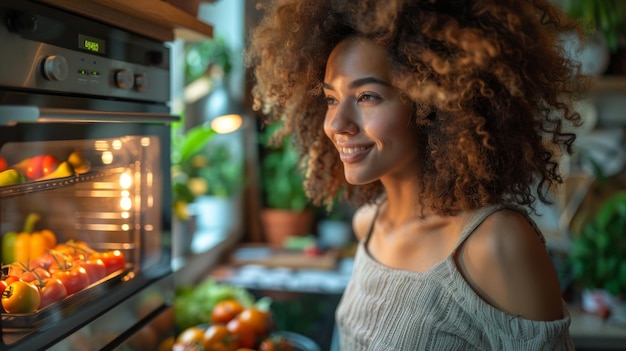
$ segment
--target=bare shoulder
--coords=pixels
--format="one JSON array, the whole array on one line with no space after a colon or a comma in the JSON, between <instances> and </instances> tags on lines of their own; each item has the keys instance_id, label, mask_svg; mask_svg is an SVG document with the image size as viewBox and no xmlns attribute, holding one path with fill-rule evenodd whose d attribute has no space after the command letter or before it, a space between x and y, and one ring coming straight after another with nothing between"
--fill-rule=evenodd
<instances>
[{"instance_id":1,"label":"bare shoulder","mask_svg":"<svg viewBox=\"0 0 626 351\"><path fill-rule=\"evenodd\" d=\"M352 223L354 232L359 241L366 236L376 215L377 211L377 205L373 204L365 204L357 209L353 216Z\"/></svg>"},{"instance_id":2,"label":"bare shoulder","mask_svg":"<svg viewBox=\"0 0 626 351\"><path fill-rule=\"evenodd\" d=\"M502 210L495 213L487 218L466 241L460 251L458 258L459 266L467 281L482 298L495 307L505 312L532 320L554 320L562 318L561 294L557 275L545 246L533 227L522 214L509 210Z\"/></svg>"}]
</instances>

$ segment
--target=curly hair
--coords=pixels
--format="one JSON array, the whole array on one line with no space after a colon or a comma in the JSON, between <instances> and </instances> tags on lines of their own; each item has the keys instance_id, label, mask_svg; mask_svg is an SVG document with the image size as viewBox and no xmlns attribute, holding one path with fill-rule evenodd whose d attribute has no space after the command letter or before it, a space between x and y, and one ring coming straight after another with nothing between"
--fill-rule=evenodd
<instances>
[{"instance_id":1,"label":"curly hair","mask_svg":"<svg viewBox=\"0 0 626 351\"><path fill-rule=\"evenodd\" d=\"M562 152L571 153L575 135L569 126L580 126L580 115L572 109L572 103L584 95L590 80L580 72L580 64L564 54L560 33L580 30L579 26L546 0L387 0L279 0L257 6L267 14L253 31L249 41L246 62L253 70L255 80L252 88L253 108L261 112L267 123L283 122L275 139L290 135L300 155L305 188L311 200L318 205L328 205L338 196L357 205L376 200L384 190L380 182L357 186L347 184L337 152L324 133L323 126L327 105L321 88L328 56L335 45L349 36L361 36L384 46L391 55L390 79L393 86L414 108L417 139L422 140L423 174L419 175L423 190L419 197L440 215L506 201L532 208L537 198L549 204L548 192L562 181L558 165Z\"/></svg>"}]
</instances>

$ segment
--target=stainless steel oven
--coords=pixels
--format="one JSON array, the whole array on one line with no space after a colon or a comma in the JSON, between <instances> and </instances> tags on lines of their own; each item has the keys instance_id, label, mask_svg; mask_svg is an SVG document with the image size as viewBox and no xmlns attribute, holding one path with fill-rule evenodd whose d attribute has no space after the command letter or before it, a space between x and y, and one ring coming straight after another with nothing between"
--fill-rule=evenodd
<instances>
[{"instance_id":1,"label":"stainless steel oven","mask_svg":"<svg viewBox=\"0 0 626 351\"><path fill-rule=\"evenodd\" d=\"M12 169L11 176L0 177L0 234L3 240L3 280L14 281L22 273L40 265L52 274L52 265L65 272L89 259L115 253L123 258L122 265L104 274L47 305L32 310L13 307L3 308L0 324L0 350L110 350L122 347L140 350L154 349L161 338L173 332L167 321L150 329L151 337L146 338L146 329L156 320L170 316L174 286L171 269L170 126L178 118L170 115L170 49L166 44L35 2L0 0L0 171ZM46 229L57 243L37 246L34 236ZM22 234L30 240L26 257L14 237ZM17 290L7 288L1 298L9 300ZM24 223L34 215L37 221L24 228Z\"/></svg>"}]
</instances>

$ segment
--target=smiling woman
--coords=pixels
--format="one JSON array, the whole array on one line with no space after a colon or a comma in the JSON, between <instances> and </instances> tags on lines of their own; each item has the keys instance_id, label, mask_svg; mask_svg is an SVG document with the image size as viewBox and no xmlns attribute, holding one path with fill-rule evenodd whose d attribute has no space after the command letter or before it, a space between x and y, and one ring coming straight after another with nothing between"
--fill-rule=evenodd
<instances>
[{"instance_id":1,"label":"smiling woman","mask_svg":"<svg viewBox=\"0 0 626 351\"><path fill-rule=\"evenodd\" d=\"M579 64L564 56L559 35L577 29L577 25L546 0L469 0L392 0L384 2L369 0L277 0L266 3L266 16L252 36L247 59L257 79L252 91L256 108L264 113L269 123L280 121L278 136L292 137L303 168L305 190L314 204L331 206L336 198L361 206L353 218L354 231L359 241L351 278L336 312L341 350L420 350L424 349L545 350L574 349L568 330L570 318L542 235L530 217L538 200L548 202L547 192L562 181L558 168L560 154L570 152L576 135L564 126L579 126L580 117L572 105L587 90L588 78L580 74Z\"/></svg>"}]
</instances>

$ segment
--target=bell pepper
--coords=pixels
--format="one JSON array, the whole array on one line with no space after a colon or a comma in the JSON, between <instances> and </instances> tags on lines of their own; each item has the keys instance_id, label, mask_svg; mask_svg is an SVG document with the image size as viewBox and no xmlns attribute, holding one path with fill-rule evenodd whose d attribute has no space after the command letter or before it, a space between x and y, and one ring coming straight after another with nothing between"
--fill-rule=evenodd
<instances>
[{"instance_id":1,"label":"bell pepper","mask_svg":"<svg viewBox=\"0 0 626 351\"><path fill-rule=\"evenodd\" d=\"M19 172L16 170L11 168L0 172L0 186L5 186L24 183L25 179L23 175Z\"/></svg>"},{"instance_id":2,"label":"bell pepper","mask_svg":"<svg viewBox=\"0 0 626 351\"><path fill-rule=\"evenodd\" d=\"M19 262L26 263L30 261L38 259L44 255L48 249L52 249L56 244L56 236L50 229L43 229L39 231L34 231L35 223L41 219L40 214L34 213L30 213L26 219L22 231L18 233L14 232L7 232L3 238L3 246L2 251L4 264L10 264L14 262Z\"/></svg>"},{"instance_id":3,"label":"bell pepper","mask_svg":"<svg viewBox=\"0 0 626 351\"><path fill-rule=\"evenodd\" d=\"M5 264L9 264L15 262L15 253L14 248L16 239L18 232L12 231L4 234L2 241L2 262Z\"/></svg>"}]
</instances>

